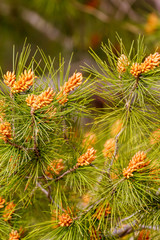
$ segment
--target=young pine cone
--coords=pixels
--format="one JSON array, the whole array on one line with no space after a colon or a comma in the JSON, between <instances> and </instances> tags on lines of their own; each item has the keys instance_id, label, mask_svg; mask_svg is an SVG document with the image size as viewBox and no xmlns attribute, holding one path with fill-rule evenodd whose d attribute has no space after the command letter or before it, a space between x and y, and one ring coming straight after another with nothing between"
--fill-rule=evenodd
<instances>
[{"instance_id":1,"label":"young pine cone","mask_svg":"<svg viewBox=\"0 0 160 240\"><path fill-rule=\"evenodd\" d=\"M19 240L20 238L20 236L17 230L12 230L10 234L9 235L9 240Z\"/></svg>"},{"instance_id":2,"label":"young pine cone","mask_svg":"<svg viewBox=\"0 0 160 240\"><path fill-rule=\"evenodd\" d=\"M128 58L123 54L118 58L117 65L117 70L120 74L126 71L126 70L130 63L128 60Z\"/></svg>"},{"instance_id":3,"label":"young pine cone","mask_svg":"<svg viewBox=\"0 0 160 240\"><path fill-rule=\"evenodd\" d=\"M65 213L63 213L63 214L59 216L59 225L62 227L67 226L65 227L69 227L72 223L73 221L69 214Z\"/></svg>"},{"instance_id":4,"label":"young pine cone","mask_svg":"<svg viewBox=\"0 0 160 240\"><path fill-rule=\"evenodd\" d=\"M147 157L145 153L142 151L141 153L140 151L136 153L130 161L128 167L125 169L124 167L123 173L124 177L128 179L133 176L133 172L138 171L136 170L141 169L146 166L150 163L149 161L147 162L144 161Z\"/></svg>"},{"instance_id":5,"label":"young pine cone","mask_svg":"<svg viewBox=\"0 0 160 240\"><path fill-rule=\"evenodd\" d=\"M96 156L95 157L96 150L93 149L95 148L89 148L86 153L79 157L77 161L77 166L84 166L88 165L93 161L95 160Z\"/></svg>"}]
</instances>

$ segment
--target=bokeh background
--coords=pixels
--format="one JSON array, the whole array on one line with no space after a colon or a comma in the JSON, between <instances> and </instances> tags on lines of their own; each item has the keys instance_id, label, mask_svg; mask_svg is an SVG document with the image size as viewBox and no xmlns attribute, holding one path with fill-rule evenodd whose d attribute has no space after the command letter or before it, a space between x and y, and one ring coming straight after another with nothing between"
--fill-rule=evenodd
<instances>
[{"instance_id":1,"label":"bokeh background","mask_svg":"<svg viewBox=\"0 0 160 240\"><path fill-rule=\"evenodd\" d=\"M113 42L115 49L119 48L116 38L116 32L122 38L125 45L129 47L132 40L137 39L138 35L140 34L144 35L148 48L148 52L152 52L160 47L160 0L71 0L0 0L0 65L5 73L6 70L12 70L12 53L13 45L15 45L17 51L20 51L26 38L28 43L31 43L33 50L38 46L44 50L44 52L52 57L58 57L60 51L65 58L68 59L73 51L74 55L72 65L76 69L85 62L90 63L92 60L88 52L89 47L91 47L100 55L102 54L100 47L101 42L107 42L108 37Z\"/></svg>"}]
</instances>

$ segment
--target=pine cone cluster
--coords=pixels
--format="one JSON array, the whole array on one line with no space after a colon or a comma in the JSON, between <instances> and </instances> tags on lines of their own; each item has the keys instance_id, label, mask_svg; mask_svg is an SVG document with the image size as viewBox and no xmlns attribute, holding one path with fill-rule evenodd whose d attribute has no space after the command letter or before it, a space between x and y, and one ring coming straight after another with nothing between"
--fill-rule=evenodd
<instances>
[{"instance_id":1,"label":"pine cone cluster","mask_svg":"<svg viewBox=\"0 0 160 240\"><path fill-rule=\"evenodd\" d=\"M149 161L147 162L144 161L147 157L145 153L142 150L142 152L140 151L136 153L133 157L129 163L128 167L126 169L124 168L123 172L123 176L128 179L133 176L133 172L138 171L136 170L141 169L148 165L150 163Z\"/></svg>"},{"instance_id":2,"label":"pine cone cluster","mask_svg":"<svg viewBox=\"0 0 160 240\"><path fill-rule=\"evenodd\" d=\"M63 105L65 103L68 101L68 97L67 99L69 93L75 89L77 87L82 84L82 74L78 72L79 73L75 73L68 79L67 83L66 81L63 87L61 87L59 94L57 98L58 101L59 99L59 103Z\"/></svg>"},{"instance_id":3,"label":"pine cone cluster","mask_svg":"<svg viewBox=\"0 0 160 240\"><path fill-rule=\"evenodd\" d=\"M145 73L151 70L152 70L160 65L160 54L157 52L153 54L151 54L145 59L143 63L139 64L140 63L133 63L131 67L131 71L130 69L131 74L135 77L138 77L141 73Z\"/></svg>"},{"instance_id":4,"label":"pine cone cluster","mask_svg":"<svg viewBox=\"0 0 160 240\"><path fill-rule=\"evenodd\" d=\"M152 70L160 65L160 54L156 52L157 53L151 54L149 55L141 65L142 71L143 72L145 73L151 70Z\"/></svg>"},{"instance_id":5,"label":"pine cone cluster","mask_svg":"<svg viewBox=\"0 0 160 240\"><path fill-rule=\"evenodd\" d=\"M1 137L5 142L7 139L11 139L11 124L7 122L3 122L1 123L0 124L0 133Z\"/></svg>"},{"instance_id":6,"label":"pine cone cluster","mask_svg":"<svg viewBox=\"0 0 160 240\"><path fill-rule=\"evenodd\" d=\"M135 77L137 77L142 73L142 69L141 64L137 63L133 63L131 67L130 73Z\"/></svg>"},{"instance_id":7,"label":"pine cone cluster","mask_svg":"<svg viewBox=\"0 0 160 240\"><path fill-rule=\"evenodd\" d=\"M11 219L13 217L11 216L13 213L16 205L12 202L8 202L6 207L5 208L3 216L4 217L4 221L7 221Z\"/></svg>"},{"instance_id":8,"label":"pine cone cluster","mask_svg":"<svg viewBox=\"0 0 160 240\"><path fill-rule=\"evenodd\" d=\"M39 95L32 95L34 94L28 95L28 97L26 99L27 105L31 107L32 109L36 110L48 105L53 101L53 96L54 98L55 93L53 93L53 89L52 88L48 88L47 90L43 92Z\"/></svg>"},{"instance_id":9,"label":"pine cone cluster","mask_svg":"<svg viewBox=\"0 0 160 240\"><path fill-rule=\"evenodd\" d=\"M9 235L9 240L19 240L20 238L20 236L17 230L12 230L10 234Z\"/></svg>"},{"instance_id":10,"label":"pine cone cluster","mask_svg":"<svg viewBox=\"0 0 160 240\"><path fill-rule=\"evenodd\" d=\"M62 227L66 226L67 227L71 225L73 221L69 214L67 213L63 213L63 214L59 216L59 225Z\"/></svg>"},{"instance_id":11,"label":"pine cone cluster","mask_svg":"<svg viewBox=\"0 0 160 240\"><path fill-rule=\"evenodd\" d=\"M0 199L0 208L3 208L4 207L5 199L4 200L1 196Z\"/></svg>"},{"instance_id":12,"label":"pine cone cluster","mask_svg":"<svg viewBox=\"0 0 160 240\"><path fill-rule=\"evenodd\" d=\"M14 72L7 71L7 72L4 76L4 82L8 87L12 88L15 82L16 78L16 76Z\"/></svg>"},{"instance_id":13,"label":"pine cone cluster","mask_svg":"<svg viewBox=\"0 0 160 240\"><path fill-rule=\"evenodd\" d=\"M23 72L19 77L17 82L16 80L16 76L14 72L11 72L7 71L7 72L4 76L4 83L9 87L10 87L12 93L17 93L22 92L28 89L33 83L33 81L36 77L35 75L34 77L34 72L29 69L27 73L27 70L24 70L24 74Z\"/></svg>"},{"instance_id":14,"label":"pine cone cluster","mask_svg":"<svg viewBox=\"0 0 160 240\"><path fill-rule=\"evenodd\" d=\"M71 90L72 91L77 87L82 84L82 78L83 80L82 75L82 74L78 72L79 73L75 73L67 80L69 81L65 82L63 89L64 92L68 94Z\"/></svg>"},{"instance_id":15,"label":"pine cone cluster","mask_svg":"<svg viewBox=\"0 0 160 240\"><path fill-rule=\"evenodd\" d=\"M117 70L121 75L121 73L125 72L130 63L128 60L127 56L123 54L118 58L117 65Z\"/></svg>"},{"instance_id":16,"label":"pine cone cluster","mask_svg":"<svg viewBox=\"0 0 160 240\"><path fill-rule=\"evenodd\" d=\"M97 151L93 149L95 148L89 148L86 153L85 153L81 156L78 158L77 163L76 165L79 166L84 166L88 165L93 161L95 160L96 156L95 157L96 152Z\"/></svg>"}]
</instances>

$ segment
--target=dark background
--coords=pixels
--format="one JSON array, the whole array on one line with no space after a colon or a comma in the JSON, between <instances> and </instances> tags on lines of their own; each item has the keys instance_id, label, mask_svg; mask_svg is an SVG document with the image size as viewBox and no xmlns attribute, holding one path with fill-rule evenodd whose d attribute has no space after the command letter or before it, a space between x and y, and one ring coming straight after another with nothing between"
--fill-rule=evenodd
<instances>
[{"instance_id":1,"label":"dark background","mask_svg":"<svg viewBox=\"0 0 160 240\"><path fill-rule=\"evenodd\" d=\"M138 35L141 34L145 36L145 41L148 48L148 52L154 52L160 45L160 17L159 19L160 4L160 0L87 0L0 0L0 65L3 71L12 70L12 53L13 45L15 45L17 51L20 51L26 38L28 43L31 43L33 51L38 46L43 49L46 54L58 59L59 51L67 60L73 51L74 54L72 67L76 69L85 62L91 63L91 59L88 52L89 47L92 47L100 56L101 54L100 45L102 41L107 42L108 37L113 43L115 48L120 49L116 39L116 32L122 38L125 45L129 47L133 39L137 39Z\"/></svg>"}]
</instances>

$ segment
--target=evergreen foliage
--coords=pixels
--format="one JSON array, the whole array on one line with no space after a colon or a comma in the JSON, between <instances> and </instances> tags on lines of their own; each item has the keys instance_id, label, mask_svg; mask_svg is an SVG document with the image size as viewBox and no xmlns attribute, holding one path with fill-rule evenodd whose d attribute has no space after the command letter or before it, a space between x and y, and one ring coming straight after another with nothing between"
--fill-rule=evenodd
<instances>
[{"instance_id":1,"label":"evergreen foliage","mask_svg":"<svg viewBox=\"0 0 160 240\"><path fill-rule=\"evenodd\" d=\"M0 236L2 240L33 240L57 240L118 239L125 236L125 239L159 239L160 196L159 189L159 177L160 109L159 88L160 54L156 53L146 56L143 38L138 39L137 44L132 44L128 52L119 37L120 52L116 51L110 41L106 44L102 44L102 50L105 54L105 60L103 60L90 48L90 53L98 67L86 65L82 68L84 73L70 73L71 60L67 67L63 58L59 55L59 69L54 69L54 60L46 56L41 49L37 49L30 62L31 45L24 46L20 55L13 53L13 70L2 74L0 98L0 137L0 219L1 223ZM105 107L97 110L92 107L91 101L95 92ZM83 126L88 120L93 122L92 126ZM41 60L37 60L39 53Z\"/></svg>"}]
</instances>

